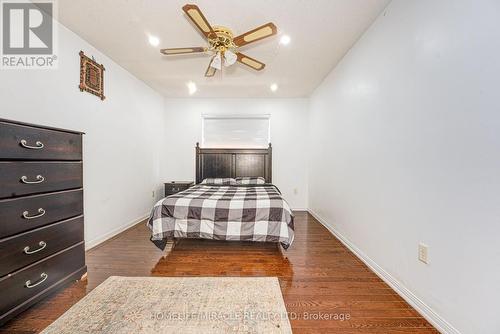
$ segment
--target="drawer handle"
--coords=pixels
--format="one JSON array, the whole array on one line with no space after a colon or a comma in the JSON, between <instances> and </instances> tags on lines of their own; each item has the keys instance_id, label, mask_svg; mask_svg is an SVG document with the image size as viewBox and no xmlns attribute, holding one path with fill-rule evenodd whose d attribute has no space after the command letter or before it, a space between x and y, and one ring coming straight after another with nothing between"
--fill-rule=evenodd
<instances>
[{"instance_id":1,"label":"drawer handle","mask_svg":"<svg viewBox=\"0 0 500 334\"><path fill-rule=\"evenodd\" d=\"M31 146L27 144L27 141L23 139L23 140L20 141L21 146L28 149L42 149L44 148L44 144L42 142L38 141L36 141L35 146Z\"/></svg>"},{"instance_id":2,"label":"drawer handle","mask_svg":"<svg viewBox=\"0 0 500 334\"><path fill-rule=\"evenodd\" d=\"M36 177L37 181L28 181L28 177L27 176L23 176L21 177L21 181L26 184L36 184L41 183L45 181L45 178L41 175L37 175Z\"/></svg>"},{"instance_id":3,"label":"drawer handle","mask_svg":"<svg viewBox=\"0 0 500 334\"><path fill-rule=\"evenodd\" d=\"M32 216L29 216L29 212L28 211L24 211L22 215L23 217L24 218L30 220L28 219L33 219L38 218L43 216L46 212L43 208L39 208L38 211L40 213Z\"/></svg>"},{"instance_id":4,"label":"drawer handle","mask_svg":"<svg viewBox=\"0 0 500 334\"><path fill-rule=\"evenodd\" d=\"M33 288L39 285L45 281L48 277L48 275L47 274L43 272L40 276L42 278L35 283L33 284L32 285L31 280L29 280L25 282L25 286L28 288Z\"/></svg>"},{"instance_id":5,"label":"drawer handle","mask_svg":"<svg viewBox=\"0 0 500 334\"><path fill-rule=\"evenodd\" d=\"M26 246L24 249L24 253L29 255L32 254L36 253L44 249L47 245L47 243L43 241L40 241L39 244L40 247L38 249L31 251L29 246Z\"/></svg>"}]
</instances>

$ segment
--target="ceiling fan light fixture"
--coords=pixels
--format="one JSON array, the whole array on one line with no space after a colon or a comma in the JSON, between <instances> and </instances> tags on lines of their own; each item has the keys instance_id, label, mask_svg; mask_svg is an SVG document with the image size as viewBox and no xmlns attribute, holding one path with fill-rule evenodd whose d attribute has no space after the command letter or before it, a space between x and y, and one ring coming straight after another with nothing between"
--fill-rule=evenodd
<instances>
[{"instance_id":1,"label":"ceiling fan light fixture","mask_svg":"<svg viewBox=\"0 0 500 334\"><path fill-rule=\"evenodd\" d=\"M231 51L229 50L228 50L224 52L224 64L227 68L228 67L234 64L237 60L237 55Z\"/></svg>"},{"instance_id":2,"label":"ceiling fan light fixture","mask_svg":"<svg viewBox=\"0 0 500 334\"><path fill-rule=\"evenodd\" d=\"M212 67L218 70L221 70L222 68L222 58L220 52L217 52L212 61L210 65Z\"/></svg>"}]
</instances>

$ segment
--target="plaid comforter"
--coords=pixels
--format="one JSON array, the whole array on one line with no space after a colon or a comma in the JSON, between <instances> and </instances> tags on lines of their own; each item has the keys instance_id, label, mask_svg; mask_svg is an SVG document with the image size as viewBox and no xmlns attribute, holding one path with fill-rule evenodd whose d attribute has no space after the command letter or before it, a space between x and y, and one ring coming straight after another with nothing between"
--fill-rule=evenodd
<instances>
[{"instance_id":1,"label":"plaid comforter","mask_svg":"<svg viewBox=\"0 0 500 334\"><path fill-rule=\"evenodd\" d=\"M221 240L233 240L271 242L280 242L285 250L291 245L294 235L293 215L287 203L283 198L277 188L273 184L226 186L199 184L186 190L163 199L156 203L147 224L152 232L151 240L161 249L165 248L167 238L199 238Z\"/></svg>"}]
</instances>

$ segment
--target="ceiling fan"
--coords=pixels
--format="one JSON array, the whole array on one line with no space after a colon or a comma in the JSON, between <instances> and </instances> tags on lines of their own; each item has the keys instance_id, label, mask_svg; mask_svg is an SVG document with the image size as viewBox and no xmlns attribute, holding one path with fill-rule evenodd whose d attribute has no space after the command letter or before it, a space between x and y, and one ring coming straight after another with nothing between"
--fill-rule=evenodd
<instances>
[{"instance_id":1,"label":"ceiling fan","mask_svg":"<svg viewBox=\"0 0 500 334\"><path fill-rule=\"evenodd\" d=\"M264 69L265 64L238 51L238 48L274 35L277 33L277 28L272 22L265 24L238 36L234 37L232 31L226 27L218 26L211 26L199 8L199 7L193 4L187 4L181 8L207 39L208 47L203 47L168 48L159 50L161 53L168 56L173 55L209 52L214 54L205 73L205 77L213 77L217 70L222 70L222 64L227 67L232 65L237 61L257 71Z\"/></svg>"}]
</instances>

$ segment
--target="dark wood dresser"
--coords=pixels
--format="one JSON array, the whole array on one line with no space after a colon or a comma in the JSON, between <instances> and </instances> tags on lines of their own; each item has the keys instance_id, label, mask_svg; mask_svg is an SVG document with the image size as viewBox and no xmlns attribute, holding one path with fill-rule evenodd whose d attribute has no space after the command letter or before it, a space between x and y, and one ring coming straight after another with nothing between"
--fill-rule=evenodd
<instances>
[{"instance_id":1,"label":"dark wood dresser","mask_svg":"<svg viewBox=\"0 0 500 334\"><path fill-rule=\"evenodd\" d=\"M72 281L80 279L86 271L84 241L82 137L83 133L79 132L34 125L0 119L0 325L57 289Z\"/></svg>"}]
</instances>

